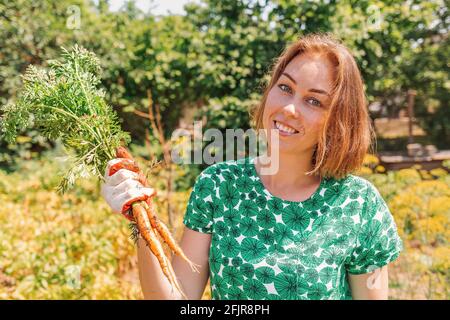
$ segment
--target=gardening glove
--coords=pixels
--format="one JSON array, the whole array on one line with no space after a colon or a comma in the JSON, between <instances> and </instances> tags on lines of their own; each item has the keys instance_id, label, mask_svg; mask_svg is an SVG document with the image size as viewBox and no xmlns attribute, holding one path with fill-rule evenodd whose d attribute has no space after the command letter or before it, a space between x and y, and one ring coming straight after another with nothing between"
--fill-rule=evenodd
<instances>
[{"instance_id":1,"label":"gardening glove","mask_svg":"<svg viewBox=\"0 0 450 320\"><path fill-rule=\"evenodd\" d=\"M123 158L116 158L109 161L106 168L104 178L101 189L101 194L111 208L114 213L122 213L128 220L133 221L134 219L131 212L131 204L139 200L146 201L155 195L156 191L152 188L147 186L147 183L145 177L140 171L134 161Z\"/></svg>"}]
</instances>

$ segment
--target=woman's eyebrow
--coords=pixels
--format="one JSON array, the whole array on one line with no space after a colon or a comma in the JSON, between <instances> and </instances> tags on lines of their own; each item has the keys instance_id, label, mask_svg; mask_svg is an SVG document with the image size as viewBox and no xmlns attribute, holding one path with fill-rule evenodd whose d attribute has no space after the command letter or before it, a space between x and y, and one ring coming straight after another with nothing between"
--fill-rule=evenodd
<instances>
[{"instance_id":1,"label":"woman's eyebrow","mask_svg":"<svg viewBox=\"0 0 450 320\"><path fill-rule=\"evenodd\" d=\"M328 92L324 91L325 90L310 88L312 89L310 89L307 91L314 92L325 95L330 96L330 94Z\"/></svg>"},{"instance_id":2,"label":"woman's eyebrow","mask_svg":"<svg viewBox=\"0 0 450 320\"><path fill-rule=\"evenodd\" d=\"M331 95L327 92L323 90L319 89L311 88L312 89L308 89L308 91L317 93L329 96ZM293 83L297 85L297 83L292 76L285 72L284 72L281 74L289 78Z\"/></svg>"},{"instance_id":3,"label":"woman's eyebrow","mask_svg":"<svg viewBox=\"0 0 450 320\"><path fill-rule=\"evenodd\" d=\"M289 73L283 72L282 75L284 75L289 78L293 83L294 81L294 84L298 84L297 83L293 78L293 77L288 74Z\"/></svg>"}]
</instances>

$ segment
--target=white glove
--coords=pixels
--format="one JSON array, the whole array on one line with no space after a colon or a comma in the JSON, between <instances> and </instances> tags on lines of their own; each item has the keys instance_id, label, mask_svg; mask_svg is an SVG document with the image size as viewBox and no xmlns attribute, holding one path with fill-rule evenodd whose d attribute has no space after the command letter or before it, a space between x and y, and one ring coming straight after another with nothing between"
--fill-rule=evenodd
<instances>
[{"instance_id":1,"label":"white glove","mask_svg":"<svg viewBox=\"0 0 450 320\"><path fill-rule=\"evenodd\" d=\"M142 200L145 201L156 194L155 190L153 188L145 187L143 185L139 180L139 174L127 169L120 169L110 176L109 174L112 166L116 167L120 167L120 163L129 160L122 158L118 158L108 161L104 177L105 180L101 187L101 194L111 208L114 213L120 213L130 220L133 218L129 216L128 212L132 203L138 200Z\"/></svg>"}]
</instances>

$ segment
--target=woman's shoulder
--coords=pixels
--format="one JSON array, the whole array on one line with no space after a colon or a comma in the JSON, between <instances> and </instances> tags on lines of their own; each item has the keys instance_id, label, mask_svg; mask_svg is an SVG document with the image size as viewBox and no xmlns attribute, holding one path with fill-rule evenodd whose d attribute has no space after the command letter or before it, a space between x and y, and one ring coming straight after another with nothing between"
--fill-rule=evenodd
<instances>
[{"instance_id":1,"label":"woman's shoulder","mask_svg":"<svg viewBox=\"0 0 450 320\"><path fill-rule=\"evenodd\" d=\"M377 186L371 181L370 180L360 176L354 175L349 175L351 176L351 180L350 184L353 188L357 188L365 192L366 196L366 198L369 197L381 197L380 191L379 190Z\"/></svg>"},{"instance_id":2,"label":"woman's shoulder","mask_svg":"<svg viewBox=\"0 0 450 320\"><path fill-rule=\"evenodd\" d=\"M376 186L369 180L363 177L352 174L347 174L346 176L340 179L331 179L335 185L339 185L342 189L342 191L353 191L358 192L362 194L368 194L373 195L379 192Z\"/></svg>"},{"instance_id":3,"label":"woman's shoulder","mask_svg":"<svg viewBox=\"0 0 450 320\"><path fill-rule=\"evenodd\" d=\"M389 208L380 191L376 185L370 180L360 176L350 174L347 178L346 184L346 188L348 188L348 192L344 192L348 195L352 195L349 197L356 199L357 197L360 204L361 214L368 219L374 218L375 215L391 215Z\"/></svg>"},{"instance_id":4,"label":"woman's shoulder","mask_svg":"<svg viewBox=\"0 0 450 320\"><path fill-rule=\"evenodd\" d=\"M352 174L347 174L344 178L338 179L329 179L333 182L326 187L331 188L330 195L338 194L337 202L341 204L345 202L350 207L358 207L365 211L374 207L386 207L385 201L376 185L366 178Z\"/></svg>"}]
</instances>

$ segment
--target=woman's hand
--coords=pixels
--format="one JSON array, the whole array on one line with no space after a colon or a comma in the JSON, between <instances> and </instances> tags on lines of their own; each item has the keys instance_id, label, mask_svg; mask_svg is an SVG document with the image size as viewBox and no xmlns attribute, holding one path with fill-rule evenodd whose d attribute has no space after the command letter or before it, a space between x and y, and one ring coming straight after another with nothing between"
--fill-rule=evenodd
<instances>
[{"instance_id":1,"label":"woman's hand","mask_svg":"<svg viewBox=\"0 0 450 320\"><path fill-rule=\"evenodd\" d=\"M144 185L145 181L145 177L138 171L138 167L131 160L123 158L115 158L108 162L104 177L104 181L101 188L101 194L111 208L114 213L121 213L128 219L132 221L133 219L130 208L132 203L139 200L145 201L156 194L156 191L152 188Z\"/></svg>"}]
</instances>

